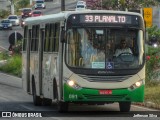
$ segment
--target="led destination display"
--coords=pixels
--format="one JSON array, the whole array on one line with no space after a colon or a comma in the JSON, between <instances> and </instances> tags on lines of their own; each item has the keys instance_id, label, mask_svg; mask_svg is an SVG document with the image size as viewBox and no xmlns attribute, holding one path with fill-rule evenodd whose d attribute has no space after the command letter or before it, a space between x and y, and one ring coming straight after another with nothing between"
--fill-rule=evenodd
<instances>
[{"instance_id":1,"label":"led destination display","mask_svg":"<svg viewBox=\"0 0 160 120\"><path fill-rule=\"evenodd\" d=\"M123 24L131 24L131 16L117 15L104 15L98 14L100 15L81 15L80 18L80 23L108 23Z\"/></svg>"}]
</instances>

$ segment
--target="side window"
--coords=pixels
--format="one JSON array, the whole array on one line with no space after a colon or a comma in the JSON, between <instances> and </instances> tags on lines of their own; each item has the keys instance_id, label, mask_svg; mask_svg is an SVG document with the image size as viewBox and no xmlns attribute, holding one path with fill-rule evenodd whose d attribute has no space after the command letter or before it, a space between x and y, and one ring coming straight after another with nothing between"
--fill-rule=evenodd
<instances>
[{"instance_id":1,"label":"side window","mask_svg":"<svg viewBox=\"0 0 160 120\"><path fill-rule=\"evenodd\" d=\"M52 28L52 24L49 24L49 44L48 48L49 50L47 51L51 52L52 51L51 46L51 40Z\"/></svg>"},{"instance_id":2,"label":"side window","mask_svg":"<svg viewBox=\"0 0 160 120\"><path fill-rule=\"evenodd\" d=\"M24 30L24 34L23 45L23 51L26 51L27 41L28 36L27 35L28 30L28 26L25 26Z\"/></svg>"},{"instance_id":3,"label":"side window","mask_svg":"<svg viewBox=\"0 0 160 120\"><path fill-rule=\"evenodd\" d=\"M36 27L35 40L35 51L38 51L39 39L39 28L40 28L38 24Z\"/></svg>"},{"instance_id":4,"label":"side window","mask_svg":"<svg viewBox=\"0 0 160 120\"><path fill-rule=\"evenodd\" d=\"M32 26L32 32L31 45L31 51L35 51L35 45L36 33L35 35L36 31L36 26Z\"/></svg>"},{"instance_id":5,"label":"side window","mask_svg":"<svg viewBox=\"0 0 160 120\"><path fill-rule=\"evenodd\" d=\"M54 40L54 51L57 52L58 52L59 48L59 41L60 29L60 25L61 24L57 23L56 22L55 27Z\"/></svg>"},{"instance_id":6,"label":"side window","mask_svg":"<svg viewBox=\"0 0 160 120\"><path fill-rule=\"evenodd\" d=\"M54 46L55 42L54 44L54 38L55 28L55 24L54 23L50 25L52 26L49 28L51 28L50 33L50 51L53 52L55 48L55 44Z\"/></svg>"},{"instance_id":7,"label":"side window","mask_svg":"<svg viewBox=\"0 0 160 120\"><path fill-rule=\"evenodd\" d=\"M44 51L47 52L49 51L49 44L50 46L49 40L49 36L50 24L46 24L45 29L45 36L44 47Z\"/></svg>"}]
</instances>

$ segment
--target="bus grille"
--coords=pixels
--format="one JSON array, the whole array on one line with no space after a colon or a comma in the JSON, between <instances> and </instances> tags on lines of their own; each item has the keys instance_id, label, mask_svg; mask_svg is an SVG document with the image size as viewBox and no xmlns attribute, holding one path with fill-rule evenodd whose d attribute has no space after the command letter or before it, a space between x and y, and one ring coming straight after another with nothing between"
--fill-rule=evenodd
<instances>
[{"instance_id":1,"label":"bus grille","mask_svg":"<svg viewBox=\"0 0 160 120\"><path fill-rule=\"evenodd\" d=\"M90 82L121 82L131 77L132 77L132 75L124 76L93 76L83 75L79 75L84 79L85 79Z\"/></svg>"},{"instance_id":2,"label":"bus grille","mask_svg":"<svg viewBox=\"0 0 160 120\"><path fill-rule=\"evenodd\" d=\"M123 98L127 95L126 94L122 95L95 95L83 94L86 99L90 100L94 100L98 99L99 100L106 100L110 101L115 100L113 101L120 100L125 99Z\"/></svg>"}]
</instances>

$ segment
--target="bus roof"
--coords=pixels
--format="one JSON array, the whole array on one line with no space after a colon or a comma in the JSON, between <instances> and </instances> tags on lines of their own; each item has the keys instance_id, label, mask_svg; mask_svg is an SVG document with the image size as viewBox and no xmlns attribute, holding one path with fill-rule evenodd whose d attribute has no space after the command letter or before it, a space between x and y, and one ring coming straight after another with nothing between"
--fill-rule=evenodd
<instances>
[{"instance_id":1,"label":"bus roof","mask_svg":"<svg viewBox=\"0 0 160 120\"><path fill-rule=\"evenodd\" d=\"M80 10L82 11L64 11L54 14L47 15L36 17L34 17L26 18L25 23L27 25L31 24L31 25L43 23L47 23L61 21L66 20L64 19L68 18L69 15L74 14L89 13L110 13L117 14L132 15L136 15L141 17L143 16L139 13L134 12L122 11L106 10L82 10L84 11Z\"/></svg>"}]
</instances>

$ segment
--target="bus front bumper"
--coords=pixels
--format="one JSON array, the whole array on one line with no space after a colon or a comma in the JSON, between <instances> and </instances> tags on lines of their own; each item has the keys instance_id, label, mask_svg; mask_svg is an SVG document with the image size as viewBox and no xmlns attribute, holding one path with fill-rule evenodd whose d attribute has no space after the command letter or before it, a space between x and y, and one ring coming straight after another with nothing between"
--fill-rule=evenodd
<instances>
[{"instance_id":1,"label":"bus front bumper","mask_svg":"<svg viewBox=\"0 0 160 120\"><path fill-rule=\"evenodd\" d=\"M71 87L67 84L64 84L64 101L67 102L85 102L83 103L88 102L107 102L105 103L114 102L120 102L124 101L135 102L143 102L144 98L144 85L142 85L139 87L133 90L129 90L128 88L120 89L116 89L108 90L111 92L108 94L101 94L99 89L84 88L78 89L78 90ZM106 88L105 90L107 90Z\"/></svg>"}]
</instances>

